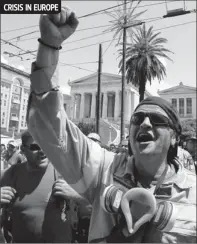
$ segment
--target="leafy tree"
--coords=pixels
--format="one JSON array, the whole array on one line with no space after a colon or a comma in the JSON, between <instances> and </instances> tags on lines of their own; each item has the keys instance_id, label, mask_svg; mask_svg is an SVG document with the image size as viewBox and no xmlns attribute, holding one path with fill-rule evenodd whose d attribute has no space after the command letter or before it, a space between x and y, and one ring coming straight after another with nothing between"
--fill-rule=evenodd
<instances>
[{"instance_id":1,"label":"leafy tree","mask_svg":"<svg viewBox=\"0 0 197 244\"><path fill-rule=\"evenodd\" d=\"M139 88L140 101L144 100L144 95L147 81L151 82L156 77L160 82L166 74L166 69L162 62L161 62L159 58L165 58L172 61L167 55L166 53L173 53L169 50L163 47L167 43L167 39L159 37L160 33L161 32L155 33L152 25L147 31L145 25L144 23L143 26L139 28L132 36L132 42L127 44L126 53L126 76L127 82L132 84ZM123 62L121 59L119 66L121 72ZM121 57L122 55L122 51L119 51Z\"/></svg>"},{"instance_id":2,"label":"leafy tree","mask_svg":"<svg viewBox=\"0 0 197 244\"><path fill-rule=\"evenodd\" d=\"M78 127L83 133L84 134L87 136L89 133L94 132L96 131L96 127L95 123L91 123L79 122L77 125Z\"/></svg>"},{"instance_id":3,"label":"leafy tree","mask_svg":"<svg viewBox=\"0 0 197 244\"><path fill-rule=\"evenodd\" d=\"M182 137L186 138L189 137L195 136L196 138L196 133L197 133L196 129L196 125L197 121L196 119L187 119L189 120L185 120L181 121L182 129Z\"/></svg>"}]
</instances>

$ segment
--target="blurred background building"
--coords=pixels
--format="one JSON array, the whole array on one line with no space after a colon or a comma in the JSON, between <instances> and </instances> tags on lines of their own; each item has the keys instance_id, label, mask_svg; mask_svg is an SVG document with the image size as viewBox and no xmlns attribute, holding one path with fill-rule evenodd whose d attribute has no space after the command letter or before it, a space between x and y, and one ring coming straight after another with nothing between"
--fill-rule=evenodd
<instances>
[{"instance_id":1,"label":"blurred background building","mask_svg":"<svg viewBox=\"0 0 197 244\"><path fill-rule=\"evenodd\" d=\"M173 104L174 108L178 111L181 120L192 119L196 119L196 94L197 90L196 87L187 86L180 82L178 86L171 87L171 88L159 91L158 94L163 98Z\"/></svg>"}]
</instances>

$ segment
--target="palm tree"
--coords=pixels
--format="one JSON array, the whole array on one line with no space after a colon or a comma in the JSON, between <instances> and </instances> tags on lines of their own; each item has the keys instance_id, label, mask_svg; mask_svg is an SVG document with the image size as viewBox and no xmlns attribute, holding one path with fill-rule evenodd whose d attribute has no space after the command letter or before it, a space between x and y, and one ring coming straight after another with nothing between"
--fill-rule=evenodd
<instances>
[{"instance_id":1,"label":"palm tree","mask_svg":"<svg viewBox=\"0 0 197 244\"><path fill-rule=\"evenodd\" d=\"M138 29L133 35L132 38L133 38L132 43L127 43L126 54L126 75L127 83L131 83L137 87L139 87L139 94L140 96L139 101L143 101L146 85L147 79L151 85L151 81L155 78L160 82L166 74L166 68L160 60L161 57L165 58L172 61L167 55L166 53L172 53L169 49L164 48L163 44L167 43L167 39L159 37L160 33L154 33L153 26L151 26L147 31L144 23L143 26ZM122 71L122 59L119 64L119 70ZM121 57L122 55L122 51L119 51Z\"/></svg>"}]
</instances>

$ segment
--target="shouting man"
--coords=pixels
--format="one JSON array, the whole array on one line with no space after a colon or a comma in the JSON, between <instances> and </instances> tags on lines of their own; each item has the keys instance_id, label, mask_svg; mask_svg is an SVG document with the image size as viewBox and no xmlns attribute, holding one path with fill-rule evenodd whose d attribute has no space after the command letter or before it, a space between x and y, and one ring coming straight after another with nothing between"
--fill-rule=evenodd
<instances>
[{"instance_id":1,"label":"shouting man","mask_svg":"<svg viewBox=\"0 0 197 244\"><path fill-rule=\"evenodd\" d=\"M89 235L89 242L158 242L167 243L196 242L196 182L194 174L185 170L177 159L177 141L181 131L181 125L177 114L169 103L159 97L149 97L140 103L131 117L129 136L130 157L126 154L115 154L104 149L83 134L68 118L63 106L63 97L59 90L58 80L55 74L58 62L61 45L77 28L78 22L76 15L69 8L64 8L59 15L41 15L40 20L40 32L39 45L36 62L32 64L31 83L32 91L30 95L27 114L27 124L34 138L39 144L49 159L64 178L76 191L87 199L92 205L92 212Z\"/></svg>"}]
</instances>

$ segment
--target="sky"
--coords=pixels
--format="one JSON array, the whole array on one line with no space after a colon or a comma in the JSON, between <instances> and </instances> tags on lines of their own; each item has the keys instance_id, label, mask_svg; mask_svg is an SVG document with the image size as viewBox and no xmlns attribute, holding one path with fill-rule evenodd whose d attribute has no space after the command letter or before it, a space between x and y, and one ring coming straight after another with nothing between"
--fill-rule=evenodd
<instances>
[{"instance_id":1,"label":"sky","mask_svg":"<svg viewBox=\"0 0 197 244\"><path fill-rule=\"evenodd\" d=\"M113 18L104 12L101 14L95 14L88 17L83 17L84 15L118 5L123 3L120 1L62 1L62 6L66 5L76 12L79 19L79 24L76 32L68 39L63 44L60 54L60 65L59 69L60 83L65 93L69 93L70 89L68 85L68 80L72 81L79 78L90 75L98 71L98 63L99 43L102 43L103 59L102 72L115 74L119 74L118 65L119 61L118 56L118 51L123 46L116 46L116 40L112 41L114 32L105 33L105 31L111 24ZM147 82L147 88L153 92L175 86L181 82L185 85L196 87L196 13L188 14L171 18L161 18L167 13L166 11L185 7L186 10L192 10L196 9L196 1L166 1L150 1L145 0L140 3L139 8L136 9L136 13L146 10L138 19L145 21L147 28L152 26L155 31L161 33L160 37L165 37L168 41L165 47L173 52L170 56L173 62L166 60L162 60L166 67L167 75L159 84L157 80L153 81L151 87ZM14 66L27 72L30 72L31 63L36 59L32 54L24 54L20 56L10 57L9 53L18 55L27 51L28 50L33 51L37 50L38 44L37 40L40 36L39 31L39 15L35 14L1 14L1 21L1 61ZM3 40L9 41L17 47L12 46L8 44L4 44ZM107 10L114 14L115 8ZM25 51L18 50L18 47Z\"/></svg>"}]
</instances>

